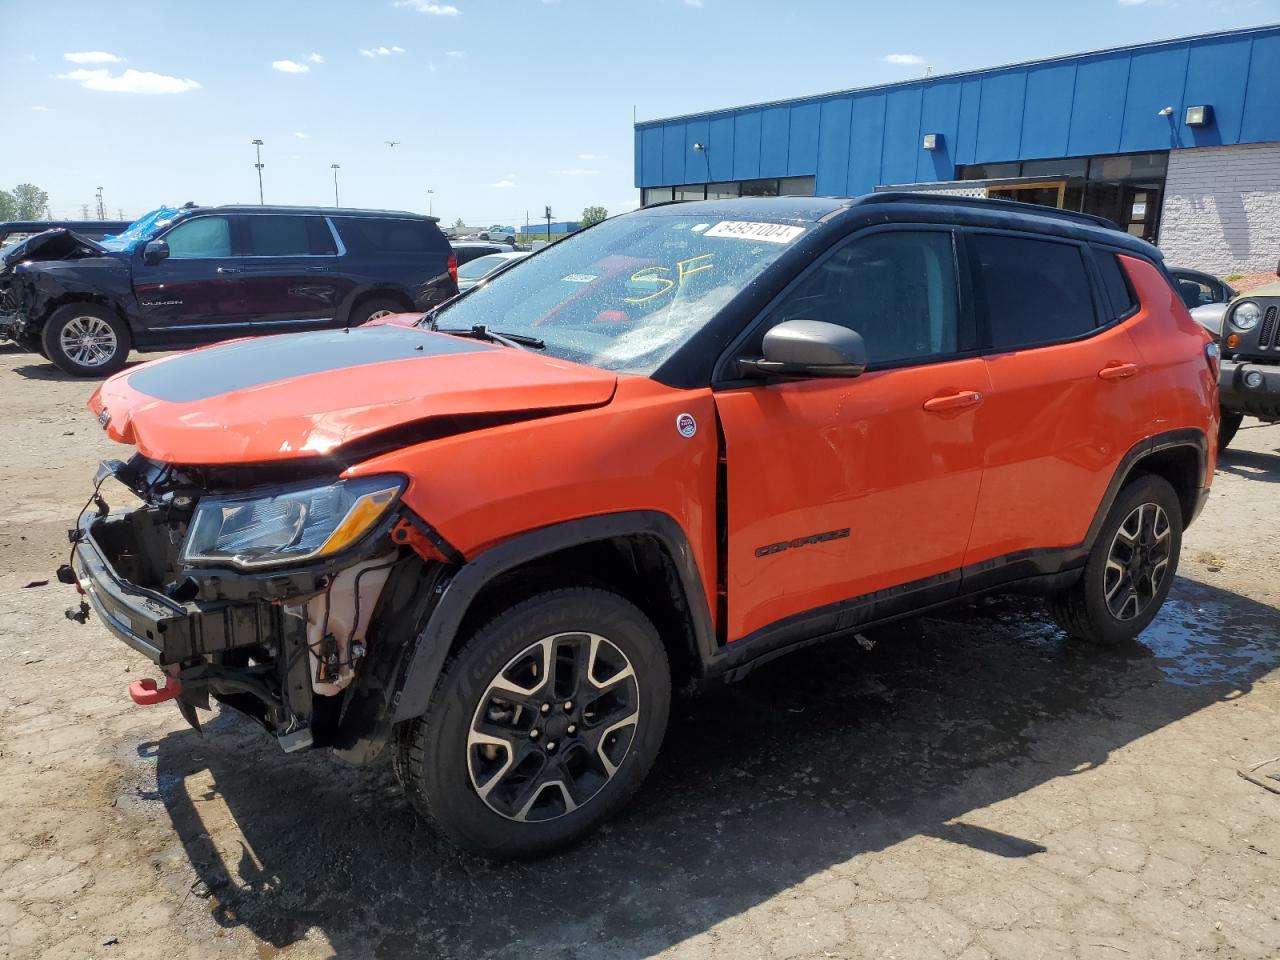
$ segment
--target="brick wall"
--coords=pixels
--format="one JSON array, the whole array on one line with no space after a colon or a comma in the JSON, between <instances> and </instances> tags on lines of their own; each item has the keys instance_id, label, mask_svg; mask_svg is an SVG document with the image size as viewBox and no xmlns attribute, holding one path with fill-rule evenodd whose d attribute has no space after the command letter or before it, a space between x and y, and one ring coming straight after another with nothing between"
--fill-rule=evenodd
<instances>
[{"instance_id":1,"label":"brick wall","mask_svg":"<svg viewBox=\"0 0 1280 960\"><path fill-rule=\"evenodd\" d=\"M1168 264L1198 268L1224 276L1235 273L1246 274L1275 270L1280 256L1280 143L1173 150L1170 155L1159 242Z\"/></svg>"}]
</instances>

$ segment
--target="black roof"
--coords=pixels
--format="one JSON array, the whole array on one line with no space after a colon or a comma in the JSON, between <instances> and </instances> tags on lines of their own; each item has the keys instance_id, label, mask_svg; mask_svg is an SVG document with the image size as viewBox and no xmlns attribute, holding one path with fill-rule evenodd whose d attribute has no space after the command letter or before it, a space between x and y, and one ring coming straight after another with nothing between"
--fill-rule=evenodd
<instances>
[{"instance_id":1,"label":"black roof","mask_svg":"<svg viewBox=\"0 0 1280 960\"><path fill-rule=\"evenodd\" d=\"M223 212L245 214L307 214L328 216L393 218L424 220L438 223L440 218L406 211L378 209L347 208L315 206L229 204L208 208L197 207L192 209L215 209Z\"/></svg>"},{"instance_id":2,"label":"black roof","mask_svg":"<svg viewBox=\"0 0 1280 960\"><path fill-rule=\"evenodd\" d=\"M648 215L697 216L712 219L752 219L836 224L854 218L863 223L904 221L942 223L1012 229L1060 235L1130 249L1146 257L1160 261L1161 253L1152 245L1119 229L1111 220L1084 213L1000 199L975 198L905 191L885 191L852 198L828 197L761 197L662 203L636 211Z\"/></svg>"},{"instance_id":3,"label":"black roof","mask_svg":"<svg viewBox=\"0 0 1280 960\"><path fill-rule=\"evenodd\" d=\"M16 221L0 222L0 230L31 230L42 231L55 228L61 228L73 230L95 229L116 229L123 230L133 221L123 220L35 220L33 221Z\"/></svg>"}]
</instances>

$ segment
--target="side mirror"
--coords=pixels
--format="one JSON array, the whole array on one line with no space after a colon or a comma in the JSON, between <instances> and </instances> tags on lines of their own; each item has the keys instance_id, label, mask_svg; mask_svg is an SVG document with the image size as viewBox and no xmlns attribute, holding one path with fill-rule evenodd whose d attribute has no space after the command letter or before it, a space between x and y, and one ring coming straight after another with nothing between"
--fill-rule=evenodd
<instances>
[{"instance_id":1,"label":"side mirror","mask_svg":"<svg viewBox=\"0 0 1280 960\"><path fill-rule=\"evenodd\" d=\"M147 243L143 249L143 258L145 264L152 265L157 264L168 257L170 253L167 242L163 240L155 240Z\"/></svg>"},{"instance_id":2,"label":"side mirror","mask_svg":"<svg viewBox=\"0 0 1280 960\"><path fill-rule=\"evenodd\" d=\"M797 319L782 322L766 332L763 342L763 359L739 359L739 367L744 375L763 377L857 377L863 373L867 364L865 344L860 334L844 326L816 320Z\"/></svg>"}]
</instances>

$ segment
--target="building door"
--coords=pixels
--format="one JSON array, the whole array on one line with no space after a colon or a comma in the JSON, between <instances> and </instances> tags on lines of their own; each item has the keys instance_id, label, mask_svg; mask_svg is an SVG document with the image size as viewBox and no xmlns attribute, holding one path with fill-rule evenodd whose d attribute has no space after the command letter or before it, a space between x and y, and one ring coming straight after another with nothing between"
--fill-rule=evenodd
<instances>
[{"instance_id":1,"label":"building door","mask_svg":"<svg viewBox=\"0 0 1280 960\"><path fill-rule=\"evenodd\" d=\"M989 198L1003 199L1063 209L1066 190L1066 180L1053 180L1041 182L1000 185L988 187L987 194Z\"/></svg>"}]
</instances>

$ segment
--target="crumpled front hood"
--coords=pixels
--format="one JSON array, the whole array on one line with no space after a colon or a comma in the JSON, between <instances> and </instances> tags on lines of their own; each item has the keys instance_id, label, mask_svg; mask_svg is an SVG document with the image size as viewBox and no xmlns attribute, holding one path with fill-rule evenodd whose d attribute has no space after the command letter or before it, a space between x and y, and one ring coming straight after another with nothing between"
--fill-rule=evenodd
<instances>
[{"instance_id":1,"label":"crumpled front hood","mask_svg":"<svg viewBox=\"0 0 1280 960\"><path fill-rule=\"evenodd\" d=\"M10 268L24 262L57 260L73 256L101 256L106 254L105 249L93 240L63 228L54 228L32 236L6 248L0 262L0 268Z\"/></svg>"},{"instance_id":2,"label":"crumpled front hood","mask_svg":"<svg viewBox=\"0 0 1280 960\"><path fill-rule=\"evenodd\" d=\"M615 374L532 352L401 326L379 326L242 340L161 359L124 371L104 382L88 404L113 439L134 445L151 460L188 465L218 465L274 462L329 455L344 447L411 424L424 427L424 434L439 435L473 429L495 421L608 404L616 386Z\"/></svg>"}]
</instances>

